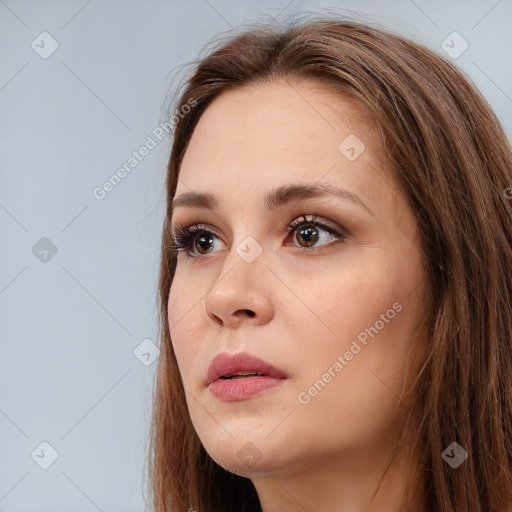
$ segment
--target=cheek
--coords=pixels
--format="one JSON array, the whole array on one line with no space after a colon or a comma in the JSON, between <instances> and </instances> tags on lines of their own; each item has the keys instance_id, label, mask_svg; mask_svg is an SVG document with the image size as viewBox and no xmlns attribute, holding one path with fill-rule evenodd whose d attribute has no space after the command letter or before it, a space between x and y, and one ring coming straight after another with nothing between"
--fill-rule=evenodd
<instances>
[{"instance_id":1,"label":"cheek","mask_svg":"<svg viewBox=\"0 0 512 512\"><path fill-rule=\"evenodd\" d=\"M334 339L350 339L366 328L372 325L378 320L380 315L386 312L396 301L400 301L403 294L400 290L399 279L397 275L397 269L390 263L383 262L378 256L377 251L373 258L367 258L363 261L335 268L317 283L311 303L311 309L325 324L324 333L329 329Z\"/></svg>"},{"instance_id":2,"label":"cheek","mask_svg":"<svg viewBox=\"0 0 512 512\"><path fill-rule=\"evenodd\" d=\"M309 341L313 346L303 346L303 352L308 360L307 378L312 382L320 378L335 362L339 355L347 354L348 364L340 374L350 375L351 383L364 387L367 380L372 377L369 368L383 373L392 385L399 383L420 310L417 269L403 267L390 259L386 260L378 249L370 257L332 272L317 282L314 293L304 299L315 316L309 327Z\"/></svg>"},{"instance_id":3,"label":"cheek","mask_svg":"<svg viewBox=\"0 0 512 512\"><path fill-rule=\"evenodd\" d=\"M383 267L371 266L364 272L344 273L336 279L325 280L311 298L317 313L323 322L312 322L308 336L298 336L295 346L301 349L301 360L296 364L300 371L297 384L301 393L299 411L304 413L304 421L312 432L330 430L351 445L370 439L377 439L381 433L393 431L393 415L403 379L406 360L417 318L417 298L408 285L405 274L385 272Z\"/></svg>"},{"instance_id":4,"label":"cheek","mask_svg":"<svg viewBox=\"0 0 512 512\"><path fill-rule=\"evenodd\" d=\"M190 381L197 355L198 345L196 341L201 339L201 330L204 328L201 323L201 303L195 295L185 292L186 287L182 289L180 281L175 280L172 285L169 295L168 304L168 321L172 346L175 354L182 379L185 386Z\"/></svg>"}]
</instances>

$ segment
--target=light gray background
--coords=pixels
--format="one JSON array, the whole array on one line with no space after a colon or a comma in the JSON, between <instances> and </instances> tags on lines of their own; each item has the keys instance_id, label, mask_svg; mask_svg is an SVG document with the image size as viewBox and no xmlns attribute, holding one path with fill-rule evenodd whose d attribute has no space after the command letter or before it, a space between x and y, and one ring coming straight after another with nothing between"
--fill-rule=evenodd
<instances>
[{"instance_id":1,"label":"light gray background","mask_svg":"<svg viewBox=\"0 0 512 512\"><path fill-rule=\"evenodd\" d=\"M133 353L143 340L157 341L157 316L155 302L159 256L159 238L164 209L163 187L169 142L161 142L101 201L91 193L121 167L162 121L162 110L168 88L175 85L175 69L196 58L204 44L216 35L256 20L283 20L299 12L343 12L358 19L380 23L443 53L441 42L455 30L469 43L469 48L455 60L485 94L512 139L512 0L437 1L403 0L396 1L282 2L209 0L167 1L32 1L0 0L0 234L1 240L0 291L1 344L0 363L0 512L142 511L147 434L155 363L145 366ZM46 30L58 43L58 49L45 60L31 47L32 41L47 52L50 42L39 35ZM34 247L45 236L58 248L55 255L44 253L45 241ZM51 461L51 450L41 442L50 443L59 456L46 470L39 465ZM156 356L142 345L143 360Z\"/></svg>"}]
</instances>

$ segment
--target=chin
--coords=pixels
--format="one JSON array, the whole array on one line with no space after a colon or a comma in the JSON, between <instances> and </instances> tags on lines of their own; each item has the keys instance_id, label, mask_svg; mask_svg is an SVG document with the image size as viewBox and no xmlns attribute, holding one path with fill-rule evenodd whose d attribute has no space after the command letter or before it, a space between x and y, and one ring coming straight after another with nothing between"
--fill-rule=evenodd
<instances>
[{"instance_id":1,"label":"chin","mask_svg":"<svg viewBox=\"0 0 512 512\"><path fill-rule=\"evenodd\" d=\"M264 463L262 459L252 465L249 465L239 460L235 454L223 454L223 455L214 459L215 462L224 469L229 472L245 478L254 478L254 477L267 475L272 469L269 465Z\"/></svg>"},{"instance_id":2,"label":"chin","mask_svg":"<svg viewBox=\"0 0 512 512\"><path fill-rule=\"evenodd\" d=\"M201 440L206 451L215 462L224 469L237 475L249 478L249 477L267 474L271 469L269 463L272 459L272 454L276 453L275 447L268 446L268 441L264 437L255 439L255 435L239 436L234 431L233 438L224 439L214 441L210 439L211 442Z\"/></svg>"}]
</instances>

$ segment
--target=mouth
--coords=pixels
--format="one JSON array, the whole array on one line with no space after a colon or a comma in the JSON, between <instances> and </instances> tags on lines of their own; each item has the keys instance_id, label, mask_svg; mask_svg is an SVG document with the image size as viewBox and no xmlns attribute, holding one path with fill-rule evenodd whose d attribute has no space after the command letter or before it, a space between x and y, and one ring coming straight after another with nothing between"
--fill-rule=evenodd
<instances>
[{"instance_id":1,"label":"mouth","mask_svg":"<svg viewBox=\"0 0 512 512\"><path fill-rule=\"evenodd\" d=\"M286 373L282 370L261 359L244 352L240 353L234 354L223 353L216 356L212 361L208 370L205 381L206 386L219 379L226 380L237 380L253 378L270 377L283 379L287 377Z\"/></svg>"},{"instance_id":2,"label":"mouth","mask_svg":"<svg viewBox=\"0 0 512 512\"><path fill-rule=\"evenodd\" d=\"M214 358L210 367L204 384L216 398L225 401L238 401L247 399L266 390L276 389L288 378L285 372L262 360L246 353L232 354L223 353Z\"/></svg>"},{"instance_id":3,"label":"mouth","mask_svg":"<svg viewBox=\"0 0 512 512\"><path fill-rule=\"evenodd\" d=\"M231 379L235 380L239 380L244 379L251 377L259 377L268 376L265 374L258 373L252 372L239 372L235 374L225 375L224 375L218 378L222 379L231 380Z\"/></svg>"}]
</instances>

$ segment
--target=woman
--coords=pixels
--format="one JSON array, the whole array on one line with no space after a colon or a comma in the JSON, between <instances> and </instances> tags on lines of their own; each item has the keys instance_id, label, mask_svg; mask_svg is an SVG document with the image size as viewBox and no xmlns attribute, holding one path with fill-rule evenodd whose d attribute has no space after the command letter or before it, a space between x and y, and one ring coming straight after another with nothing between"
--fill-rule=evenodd
<instances>
[{"instance_id":1,"label":"woman","mask_svg":"<svg viewBox=\"0 0 512 512\"><path fill-rule=\"evenodd\" d=\"M201 60L182 92L176 108L183 114L176 127L167 178L168 213L163 232L159 296L161 308L161 349L155 394L149 466L155 512L295 511L300 510L501 512L512 510L512 310L512 200L512 149L499 122L484 98L454 65L420 45L379 28L335 19L317 19L282 30L261 26L234 37Z\"/></svg>"}]
</instances>

